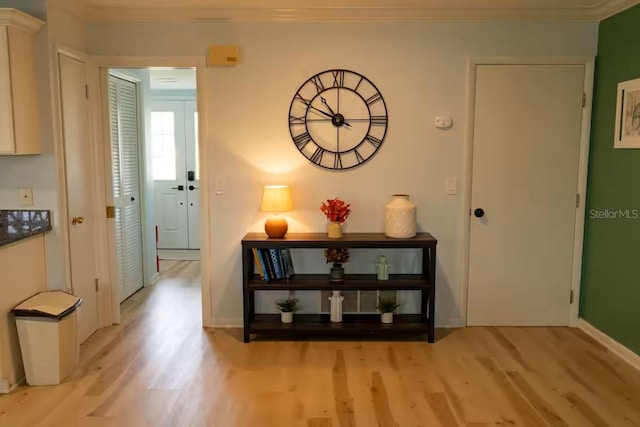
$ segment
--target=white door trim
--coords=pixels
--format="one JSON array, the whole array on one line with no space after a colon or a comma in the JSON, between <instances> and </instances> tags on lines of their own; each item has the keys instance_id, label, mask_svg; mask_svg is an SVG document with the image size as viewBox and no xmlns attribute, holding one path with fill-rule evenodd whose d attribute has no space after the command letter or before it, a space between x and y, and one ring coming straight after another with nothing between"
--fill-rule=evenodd
<instances>
[{"instance_id":1,"label":"white door trim","mask_svg":"<svg viewBox=\"0 0 640 427\"><path fill-rule=\"evenodd\" d=\"M569 325L574 326L578 325L584 227L585 223L585 201L587 186L587 178L592 106L592 98L594 79L594 57L469 57L468 61L467 78L467 122L465 135L462 200L462 211L460 227L462 231L460 244L461 252L459 263L459 270L461 274L461 282L459 300L459 316L467 325L467 313L469 274L472 180L476 81L476 66L484 65L585 65L584 93L586 94L586 102L582 112L582 124L578 178L578 194L580 194L580 205L576 210L571 289L574 295L574 299L570 309Z\"/></svg>"},{"instance_id":2,"label":"white door trim","mask_svg":"<svg viewBox=\"0 0 640 427\"><path fill-rule=\"evenodd\" d=\"M208 136L207 120L198 120L198 141L200 152L200 186L201 192L200 215L200 232L202 236L201 247L201 270L202 322L204 327L213 327L213 320L211 298L211 264L207 261L210 257L210 200L208 188L210 188L210 175L206 159L210 158L208 146L205 142ZM95 56L90 58L92 63L101 69L101 74L105 76L108 68L184 67L191 67L196 69L198 110L201 117L207 117L208 105L208 94L209 81L207 73L205 57L140 57L118 56ZM108 126L103 130L99 143L103 153L108 148L109 140ZM120 314L118 299L113 297L112 302L113 319L116 324L119 320ZM111 253L110 260L111 266L110 270L112 274L117 271L115 265L115 255ZM109 175L105 172L100 183L104 188L108 183ZM116 286L115 280L111 280L111 294L116 296L119 290L113 288ZM99 89L103 101L107 92L107 88L104 84ZM104 167L105 171L109 171L110 158L106 157ZM103 122L104 122L105 104L104 100L101 104ZM116 247L110 247L110 252L114 251ZM99 244L107 245L109 243L104 241ZM108 200L109 195L107 192L105 205Z\"/></svg>"}]
</instances>

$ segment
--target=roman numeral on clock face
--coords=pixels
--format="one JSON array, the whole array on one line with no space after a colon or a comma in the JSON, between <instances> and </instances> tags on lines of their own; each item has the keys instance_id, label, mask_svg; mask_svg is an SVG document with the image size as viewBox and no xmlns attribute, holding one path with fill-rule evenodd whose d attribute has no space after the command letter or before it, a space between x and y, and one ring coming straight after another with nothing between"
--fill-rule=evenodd
<instances>
[{"instance_id":1,"label":"roman numeral on clock face","mask_svg":"<svg viewBox=\"0 0 640 427\"><path fill-rule=\"evenodd\" d=\"M333 87L340 87L344 86L345 74L344 70L333 70L332 73L334 81L333 82Z\"/></svg>"},{"instance_id":2,"label":"roman numeral on clock face","mask_svg":"<svg viewBox=\"0 0 640 427\"><path fill-rule=\"evenodd\" d=\"M366 101L367 105L371 106L373 104L383 99L380 93L377 93L366 99Z\"/></svg>"},{"instance_id":3,"label":"roman numeral on clock face","mask_svg":"<svg viewBox=\"0 0 640 427\"><path fill-rule=\"evenodd\" d=\"M325 151L322 147L317 147L317 148L311 157L310 160L314 163L318 165L321 165L323 156L324 156Z\"/></svg>"},{"instance_id":4,"label":"roman numeral on clock face","mask_svg":"<svg viewBox=\"0 0 640 427\"><path fill-rule=\"evenodd\" d=\"M342 169L343 167L341 155L340 151L335 153L334 164L334 169Z\"/></svg>"},{"instance_id":5,"label":"roman numeral on clock face","mask_svg":"<svg viewBox=\"0 0 640 427\"><path fill-rule=\"evenodd\" d=\"M320 77L321 76L314 76L311 80L312 82L315 86L317 92L319 93L325 90L325 88Z\"/></svg>"},{"instance_id":6,"label":"roman numeral on clock face","mask_svg":"<svg viewBox=\"0 0 640 427\"><path fill-rule=\"evenodd\" d=\"M290 115L289 119L289 123L292 125L304 125L306 122L306 117L298 117Z\"/></svg>"},{"instance_id":7,"label":"roman numeral on clock face","mask_svg":"<svg viewBox=\"0 0 640 427\"><path fill-rule=\"evenodd\" d=\"M293 138L295 144L299 150L302 150L312 139L309 133L305 131L305 133L298 135L294 137Z\"/></svg>"},{"instance_id":8,"label":"roman numeral on clock face","mask_svg":"<svg viewBox=\"0 0 640 427\"><path fill-rule=\"evenodd\" d=\"M370 135L365 136L365 140L369 142L375 149L379 148L382 143L382 140L379 139Z\"/></svg>"},{"instance_id":9,"label":"roman numeral on clock face","mask_svg":"<svg viewBox=\"0 0 640 427\"><path fill-rule=\"evenodd\" d=\"M371 125L374 126L386 126L388 121L388 120L387 116L371 116Z\"/></svg>"}]
</instances>

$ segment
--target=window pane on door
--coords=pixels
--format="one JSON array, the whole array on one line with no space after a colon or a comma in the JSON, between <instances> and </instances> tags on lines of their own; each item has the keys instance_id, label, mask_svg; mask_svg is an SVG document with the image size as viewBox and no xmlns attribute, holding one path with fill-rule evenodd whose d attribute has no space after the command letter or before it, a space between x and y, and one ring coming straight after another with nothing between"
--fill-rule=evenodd
<instances>
[{"instance_id":1,"label":"window pane on door","mask_svg":"<svg viewBox=\"0 0 640 427\"><path fill-rule=\"evenodd\" d=\"M175 118L173 112L151 112L152 153L153 167L153 180L175 180L177 175L176 166L175 137Z\"/></svg>"}]
</instances>

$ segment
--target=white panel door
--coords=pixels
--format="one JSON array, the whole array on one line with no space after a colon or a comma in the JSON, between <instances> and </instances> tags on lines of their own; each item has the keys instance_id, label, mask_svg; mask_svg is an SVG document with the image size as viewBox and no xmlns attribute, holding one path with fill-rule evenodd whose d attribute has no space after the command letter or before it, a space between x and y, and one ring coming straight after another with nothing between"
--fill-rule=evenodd
<instances>
[{"instance_id":1,"label":"white panel door","mask_svg":"<svg viewBox=\"0 0 640 427\"><path fill-rule=\"evenodd\" d=\"M59 53L59 66L64 150L68 209L71 275L70 279L73 293L83 299L83 304L78 310L78 334L80 343L84 341L98 329L97 292L95 284L96 277L93 203L92 199L93 195L91 181L93 159L89 143L88 112L88 104L86 96L86 84L87 80L85 63Z\"/></svg>"},{"instance_id":2,"label":"white panel door","mask_svg":"<svg viewBox=\"0 0 640 427\"><path fill-rule=\"evenodd\" d=\"M157 219L159 232L158 247L162 249L200 249L199 224L199 160L197 138L197 116L196 101L175 101L153 101L151 114L153 161Z\"/></svg>"},{"instance_id":3,"label":"white panel door","mask_svg":"<svg viewBox=\"0 0 640 427\"><path fill-rule=\"evenodd\" d=\"M116 208L115 228L117 233L115 237L118 263L120 298L121 302L143 287L142 229L141 215L139 167L139 126L137 88L135 83L113 76L109 76L109 93L111 136L111 150L114 204Z\"/></svg>"},{"instance_id":4,"label":"white panel door","mask_svg":"<svg viewBox=\"0 0 640 427\"><path fill-rule=\"evenodd\" d=\"M189 249L189 193L197 194L197 181L188 181L186 152L187 136L185 130L185 110L184 101L153 101L151 111L153 174L155 189L155 196L156 216L158 228L158 249ZM197 206L196 199L193 204Z\"/></svg>"},{"instance_id":5,"label":"white panel door","mask_svg":"<svg viewBox=\"0 0 640 427\"><path fill-rule=\"evenodd\" d=\"M200 249L199 220L200 216L199 171L199 163L198 136L197 132L198 126L197 105L196 101L185 101L184 104L186 145L185 146L186 151L187 185L187 192L188 240L188 249Z\"/></svg>"},{"instance_id":6,"label":"white panel door","mask_svg":"<svg viewBox=\"0 0 640 427\"><path fill-rule=\"evenodd\" d=\"M572 271L576 199L581 131L582 101L585 69L580 65L478 65L476 72L476 94L473 157L472 205L467 324L472 325L500 325L509 326L568 325L570 318L570 291Z\"/></svg>"}]
</instances>

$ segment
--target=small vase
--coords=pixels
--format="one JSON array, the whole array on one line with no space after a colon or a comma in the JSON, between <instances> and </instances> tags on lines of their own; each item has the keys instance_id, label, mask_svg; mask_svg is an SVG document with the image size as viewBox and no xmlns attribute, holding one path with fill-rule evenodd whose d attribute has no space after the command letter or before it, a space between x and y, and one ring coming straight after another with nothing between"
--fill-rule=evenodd
<instances>
[{"instance_id":1,"label":"small vase","mask_svg":"<svg viewBox=\"0 0 640 427\"><path fill-rule=\"evenodd\" d=\"M394 194L392 200L385 205L385 236L393 238L411 238L416 236L416 205L409 200L409 195L403 194Z\"/></svg>"},{"instance_id":2,"label":"small vase","mask_svg":"<svg viewBox=\"0 0 640 427\"><path fill-rule=\"evenodd\" d=\"M330 281L335 282L340 282L344 281L344 270L339 263L334 263L333 266L330 271Z\"/></svg>"},{"instance_id":3,"label":"small vase","mask_svg":"<svg viewBox=\"0 0 640 427\"><path fill-rule=\"evenodd\" d=\"M330 222L327 227L328 235L329 238L342 238L342 224L337 222Z\"/></svg>"},{"instance_id":4,"label":"small vase","mask_svg":"<svg viewBox=\"0 0 640 427\"><path fill-rule=\"evenodd\" d=\"M281 322L284 323L292 323L293 319L293 312L281 312Z\"/></svg>"},{"instance_id":5,"label":"small vase","mask_svg":"<svg viewBox=\"0 0 640 427\"><path fill-rule=\"evenodd\" d=\"M344 297L341 296L340 291L333 291L332 296L328 298L331 302L331 309L330 318L331 322L342 322L343 311L342 310L342 302L344 301Z\"/></svg>"},{"instance_id":6,"label":"small vase","mask_svg":"<svg viewBox=\"0 0 640 427\"><path fill-rule=\"evenodd\" d=\"M392 312L390 313L382 313L381 316L381 322L386 324L390 324L393 323L393 314Z\"/></svg>"}]
</instances>

